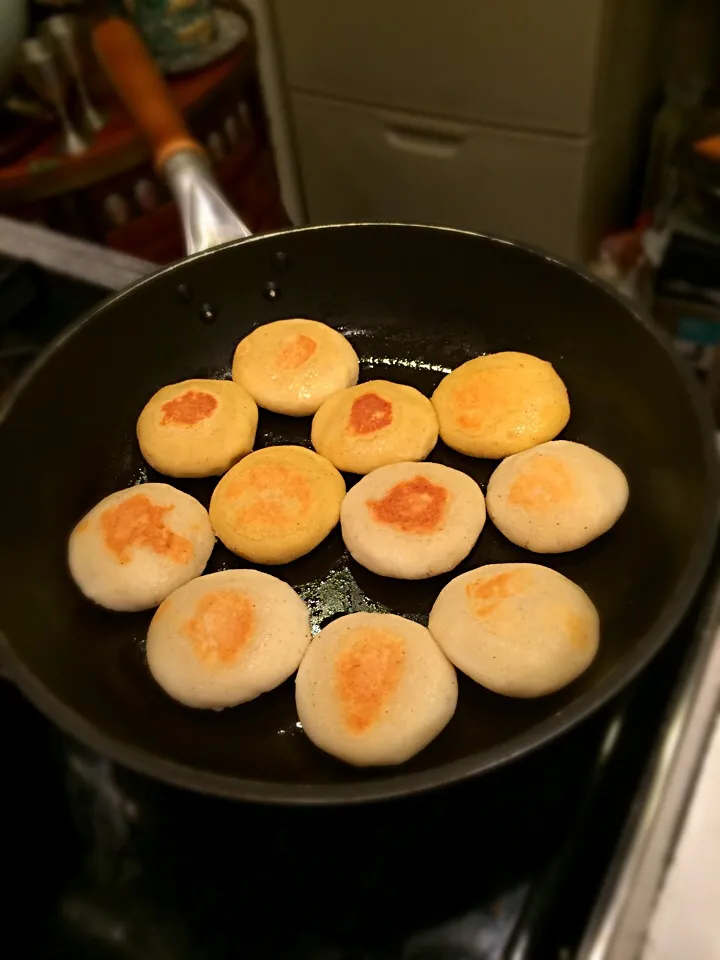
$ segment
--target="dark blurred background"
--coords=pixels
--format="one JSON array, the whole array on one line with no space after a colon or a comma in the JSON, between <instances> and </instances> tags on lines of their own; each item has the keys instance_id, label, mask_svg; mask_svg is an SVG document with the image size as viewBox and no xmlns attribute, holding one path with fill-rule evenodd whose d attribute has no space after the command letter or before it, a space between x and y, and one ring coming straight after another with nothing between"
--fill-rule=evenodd
<instances>
[{"instance_id":1,"label":"dark blurred background","mask_svg":"<svg viewBox=\"0 0 720 960\"><path fill-rule=\"evenodd\" d=\"M720 115L716 112L720 90L718 7L714 0L544 0L447 0L440 4L427 0L246 0L0 0L3 25L0 46L0 213L94 241L158 264L183 256L182 232L167 191L152 170L144 142L116 100L92 53L88 37L91 20L118 11L136 23L196 136L205 144L232 203L257 233L294 224L373 219L439 223L509 236L586 263L629 295L647 300L717 396L720 197Z\"/></svg>"}]
</instances>

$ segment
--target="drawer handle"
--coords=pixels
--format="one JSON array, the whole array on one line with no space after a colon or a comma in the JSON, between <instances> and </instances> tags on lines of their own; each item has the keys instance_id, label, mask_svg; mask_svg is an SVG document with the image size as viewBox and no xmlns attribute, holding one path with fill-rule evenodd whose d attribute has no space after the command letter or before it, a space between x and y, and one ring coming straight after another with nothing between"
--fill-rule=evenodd
<instances>
[{"instance_id":1,"label":"drawer handle","mask_svg":"<svg viewBox=\"0 0 720 960\"><path fill-rule=\"evenodd\" d=\"M392 148L417 155L439 159L450 159L456 155L465 138L462 134L457 134L435 131L420 130L399 126L385 128L384 134L386 141Z\"/></svg>"}]
</instances>

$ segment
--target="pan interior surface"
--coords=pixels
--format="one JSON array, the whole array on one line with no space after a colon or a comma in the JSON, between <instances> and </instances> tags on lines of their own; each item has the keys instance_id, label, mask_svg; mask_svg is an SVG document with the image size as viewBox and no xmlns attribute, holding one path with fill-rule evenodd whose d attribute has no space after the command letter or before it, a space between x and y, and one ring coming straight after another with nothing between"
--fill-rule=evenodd
<instances>
[{"instance_id":1,"label":"pan interior surface","mask_svg":"<svg viewBox=\"0 0 720 960\"><path fill-rule=\"evenodd\" d=\"M647 662L685 611L702 573L713 538L714 470L706 430L692 389L665 346L619 299L566 266L511 244L454 231L387 225L305 229L230 245L168 269L107 302L50 354L19 394L1 426L3 523L0 620L20 682L38 704L71 732L133 766L197 787L241 796L320 799L402 792L482 770L542 742L593 709ZM237 341L259 324L290 316L323 320L346 334L361 358L361 379L381 378L410 384L429 395L446 372L478 354L503 350L525 351L551 361L568 387L573 414L562 437L591 445L619 464L628 477L631 493L627 510L614 529L584 549L564 555L534 556L509 543L488 523L470 557L451 574L419 582L387 580L371 574L347 558L338 529L309 556L269 571L290 583L308 603L315 630L346 611L391 611L424 623L439 591L452 576L484 563L528 561L548 564L584 587L601 614L602 634L599 656L584 676L557 695L529 701L500 698L461 677L458 711L449 725L429 747L400 769L354 770L324 755L307 740L297 722L292 681L251 703L219 713L189 710L171 701L152 681L144 660L144 636L152 613L117 615L85 602L71 582L66 565L66 539L75 522L104 495L133 483L165 479L144 465L134 436L136 418L150 394L166 383L192 377L227 377ZM293 419L261 411L257 447L280 443L309 444L310 418ZM467 458L439 444L429 459L465 470L485 487L495 462ZM169 481L208 504L216 480ZM206 572L245 565L218 543Z\"/></svg>"}]
</instances>

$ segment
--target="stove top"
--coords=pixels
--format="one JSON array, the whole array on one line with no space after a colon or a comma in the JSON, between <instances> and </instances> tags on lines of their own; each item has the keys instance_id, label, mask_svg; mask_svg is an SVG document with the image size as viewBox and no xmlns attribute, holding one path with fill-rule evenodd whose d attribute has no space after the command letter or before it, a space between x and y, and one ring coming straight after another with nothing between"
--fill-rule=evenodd
<instances>
[{"instance_id":1,"label":"stove top","mask_svg":"<svg viewBox=\"0 0 720 960\"><path fill-rule=\"evenodd\" d=\"M11 688L0 689L0 712L5 730L23 730L4 768L13 828L4 868L14 879L16 906L11 915L20 932L32 931L32 948L23 955L35 958L129 958L229 960L240 955L261 960L511 960L571 957L594 903L681 666L693 648L694 614L642 677L593 719L535 754L484 778L408 800L345 808L290 808L253 806L192 794L147 779L114 765L50 728Z\"/></svg>"},{"instance_id":2,"label":"stove top","mask_svg":"<svg viewBox=\"0 0 720 960\"><path fill-rule=\"evenodd\" d=\"M27 261L17 261L0 254L0 396L24 368L40 351L43 347L71 322L108 294L108 290L51 272Z\"/></svg>"},{"instance_id":3,"label":"stove top","mask_svg":"<svg viewBox=\"0 0 720 960\"><path fill-rule=\"evenodd\" d=\"M0 684L0 720L4 734L3 796L5 829L3 867L13 893L4 918L4 938L22 937L25 958L219 960L241 957L280 960L529 960L571 958L584 929L684 662L693 653L698 604L663 652L627 690L587 722L535 754L483 778L412 799L344 808L292 808L252 806L188 793L146 779L114 765L56 731L7 684ZM28 264L0 260L0 376L7 385L34 353L65 324L104 295L100 289Z\"/></svg>"}]
</instances>

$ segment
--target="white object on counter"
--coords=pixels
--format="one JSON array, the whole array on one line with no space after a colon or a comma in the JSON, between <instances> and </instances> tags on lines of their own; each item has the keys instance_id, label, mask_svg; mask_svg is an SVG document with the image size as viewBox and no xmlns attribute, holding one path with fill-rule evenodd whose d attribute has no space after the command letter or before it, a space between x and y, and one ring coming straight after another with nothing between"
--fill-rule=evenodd
<instances>
[{"instance_id":1,"label":"white object on counter","mask_svg":"<svg viewBox=\"0 0 720 960\"><path fill-rule=\"evenodd\" d=\"M683 947L679 952L675 945L686 942L689 926L716 923L720 934L720 911L706 913L703 920L694 913L700 910L699 898L685 914L681 906L672 913L675 929L670 949L670 934L666 928L661 936L669 943L664 944L656 933L649 948L651 925L660 922L661 904L672 904L674 886L670 888L670 877L676 864L685 863L689 825L699 807L707 810L708 782L704 772L711 763L710 804L716 803L720 775L717 758L720 745L714 730L718 722L718 705L720 701L720 570L716 569L696 629L697 647L685 668L627 823L575 960L702 960L709 960ZM705 883L701 873L705 861L692 856L687 854L688 869L681 882L689 884L690 895ZM719 841L708 834L703 842L715 856L720 861Z\"/></svg>"},{"instance_id":2,"label":"white object on counter","mask_svg":"<svg viewBox=\"0 0 720 960\"><path fill-rule=\"evenodd\" d=\"M642 960L720 960L720 719L716 719L714 731L671 865L668 870L649 928Z\"/></svg>"}]
</instances>

